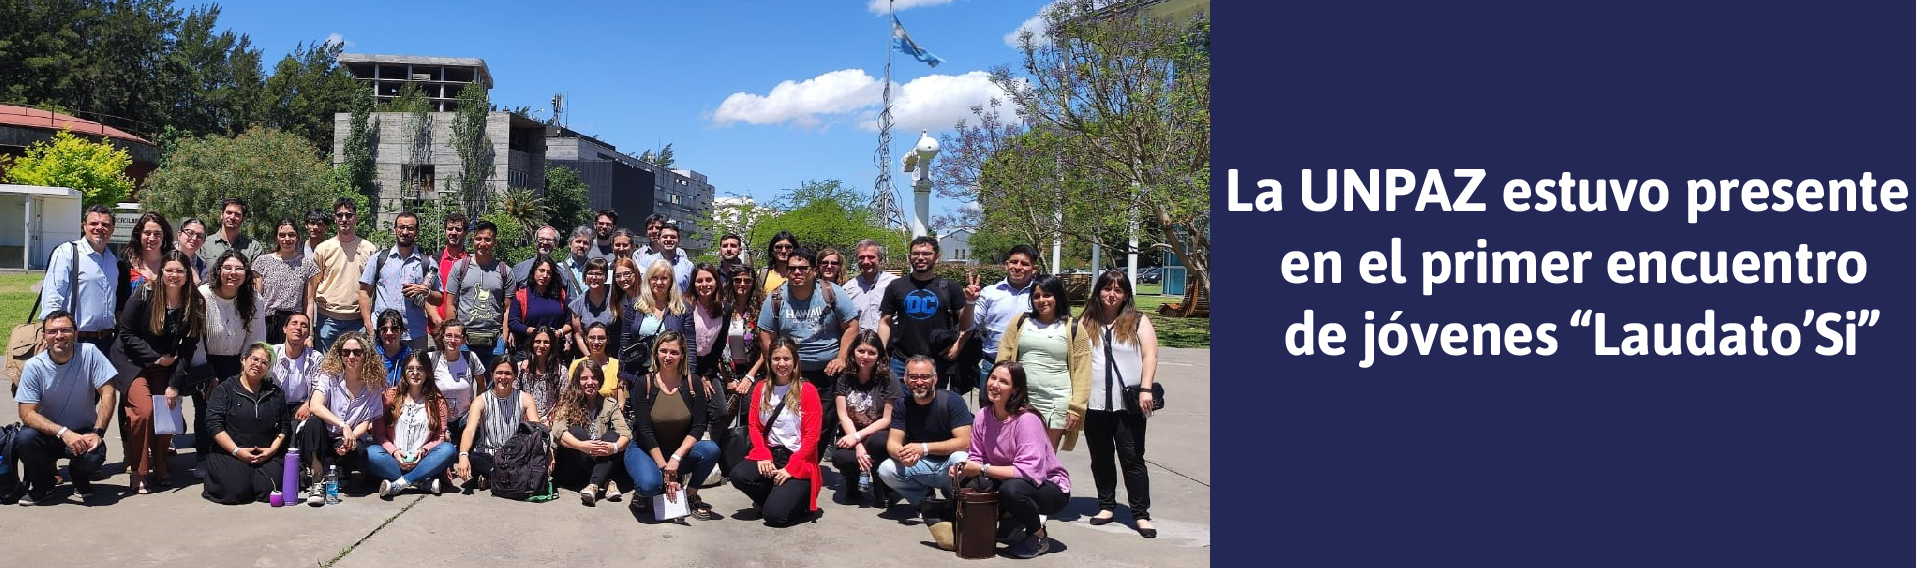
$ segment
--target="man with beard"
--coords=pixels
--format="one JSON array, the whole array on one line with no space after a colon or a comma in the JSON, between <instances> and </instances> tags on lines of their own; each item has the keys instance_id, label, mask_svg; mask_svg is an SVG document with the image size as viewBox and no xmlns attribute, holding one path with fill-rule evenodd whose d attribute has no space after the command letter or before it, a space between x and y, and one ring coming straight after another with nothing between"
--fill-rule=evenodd
<instances>
[{"instance_id":1,"label":"man with beard","mask_svg":"<svg viewBox=\"0 0 1916 568\"><path fill-rule=\"evenodd\" d=\"M988 377L996 361L1000 340L1009 324L1017 315L1026 313L1031 310L1030 295L1038 253L1036 248L1028 244L1019 244L1012 248L1004 260L1007 278L977 292L978 301L973 326L981 340L983 354L978 377Z\"/></svg>"},{"instance_id":2,"label":"man with beard","mask_svg":"<svg viewBox=\"0 0 1916 568\"><path fill-rule=\"evenodd\" d=\"M464 324L468 348L478 357L484 368L489 368L504 352L501 337L505 323L507 290L513 289L514 283L506 265L494 256L497 228L493 223L481 219L472 228L473 253L451 268L446 291L446 302L454 307L452 320ZM541 229L541 234L552 234L556 239L556 230L548 226ZM552 246L544 245L549 252Z\"/></svg>"},{"instance_id":3,"label":"man with beard","mask_svg":"<svg viewBox=\"0 0 1916 568\"><path fill-rule=\"evenodd\" d=\"M891 282L882 301L878 328L880 337L889 347L893 375L904 375L906 360L914 356L932 357L936 364L939 388L949 388L953 369L952 362L957 359L973 322L973 302L977 300L978 288L963 286L935 275L933 269L939 256L937 239L921 235L910 242L909 261L912 271L909 278L899 278Z\"/></svg>"},{"instance_id":4,"label":"man with beard","mask_svg":"<svg viewBox=\"0 0 1916 568\"><path fill-rule=\"evenodd\" d=\"M649 268L655 260L663 260L672 267L676 286L689 295L692 271L694 267L693 261L678 248L680 232L676 225L667 224L651 230L652 252L648 253L646 249L640 249L636 255L636 263L643 271Z\"/></svg>"},{"instance_id":5,"label":"man with beard","mask_svg":"<svg viewBox=\"0 0 1916 568\"><path fill-rule=\"evenodd\" d=\"M843 286L858 315L860 329L878 329L883 297L891 282L898 277L880 269L884 258L883 246L874 240L866 239L857 243L854 250L858 274Z\"/></svg>"},{"instance_id":6,"label":"man with beard","mask_svg":"<svg viewBox=\"0 0 1916 568\"><path fill-rule=\"evenodd\" d=\"M11 470L0 481L0 503L11 504L23 493L30 505L46 505L58 502L52 493L56 482L56 461L67 458L75 494L85 502L95 495L91 479L105 461L104 430L117 403L116 391L109 381L118 373L102 351L89 344L75 342L78 334L70 313L57 309L40 323L47 347L24 364L21 370L22 379L15 396L24 428L11 441L25 472L25 485L15 489Z\"/></svg>"},{"instance_id":7,"label":"man with beard","mask_svg":"<svg viewBox=\"0 0 1916 568\"><path fill-rule=\"evenodd\" d=\"M612 243L613 232L618 226L617 222L618 216L611 208L597 211L593 225L594 237L593 246L588 252L587 259L603 257L607 258L608 262L615 262L617 257L614 251Z\"/></svg>"},{"instance_id":8,"label":"man with beard","mask_svg":"<svg viewBox=\"0 0 1916 568\"><path fill-rule=\"evenodd\" d=\"M357 236L355 231L356 203L350 198L340 197L333 205L336 235L316 246L312 257L320 269L319 276L310 281L308 294L315 300L308 303L308 312L315 329L315 348L324 354L337 336L348 332L368 329L374 321L365 309L361 284L365 266L378 251L377 245Z\"/></svg>"},{"instance_id":9,"label":"man with beard","mask_svg":"<svg viewBox=\"0 0 1916 568\"><path fill-rule=\"evenodd\" d=\"M559 275L569 297L578 294L582 286L580 279L591 243L593 232L589 226L582 225L576 228L569 243L567 256L555 256L561 243L559 230L547 224L535 233L535 256L523 259L512 267L512 287L507 291L508 295L516 292L518 287L528 281L533 263L538 258L549 258L560 268ZM579 270L576 274L571 268L576 265Z\"/></svg>"},{"instance_id":10,"label":"man with beard","mask_svg":"<svg viewBox=\"0 0 1916 568\"><path fill-rule=\"evenodd\" d=\"M212 273L215 269L211 266L217 258L228 250L238 249L249 259L257 258L263 249L261 244L243 234L241 228L251 212L244 200L236 197L228 197L223 200L220 216L221 227L218 231L208 236L208 241L197 251L201 262L209 266L201 276L202 281L210 282L215 279Z\"/></svg>"},{"instance_id":11,"label":"man with beard","mask_svg":"<svg viewBox=\"0 0 1916 568\"><path fill-rule=\"evenodd\" d=\"M951 477L947 472L949 464L967 461L974 416L956 394L936 388L937 378L933 362L929 357L915 356L905 364L903 379L910 395L896 404L887 444L888 459L877 468L875 476L917 508L932 489L953 490Z\"/></svg>"},{"instance_id":12,"label":"man with beard","mask_svg":"<svg viewBox=\"0 0 1916 568\"><path fill-rule=\"evenodd\" d=\"M741 258L743 247L742 237L735 234L726 234L721 239L719 250L720 259L719 266L721 273L729 274L743 266L743 259Z\"/></svg>"},{"instance_id":13,"label":"man with beard","mask_svg":"<svg viewBox=\"0 0 1916 568\"><path fill-rule=\"evenodd\" d=\"M393 227L396 245L376 254L360 278L360 308L364 322L374 322L374 315L389 309L401 311L405 318L405 329L401 330L403 341L415 351L426 350L428 343L428 324L435 328L440 321L436 310L426 310L426 302L443 302L436 263L430 255L421 253L414 244L420 226L417 215L409 211L403 211L396 216Z\"/></svg>"}]
</instances>

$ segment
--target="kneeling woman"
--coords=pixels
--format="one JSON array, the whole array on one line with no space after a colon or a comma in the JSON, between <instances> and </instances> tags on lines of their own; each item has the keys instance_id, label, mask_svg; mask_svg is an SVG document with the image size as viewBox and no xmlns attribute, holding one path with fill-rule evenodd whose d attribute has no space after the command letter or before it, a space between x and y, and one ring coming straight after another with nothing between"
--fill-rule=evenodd
<instances>
[{"instance_id":1,"label":"kneeling woman","mask_svg":"<svg viewBox=\"0 0 1916 568\"><path fill-rule=\"evenodd\" d=\"M1050 545L1040 516L1057 514L1068 502L1071 487L1068 473L1056 459L1043 421L1029 405L1025 370L1019 362L1002 363L992 371L984 390L991 405L978 411L973 427L968 461L951 466L955 487L967 479L973 479L972 487L997 490L1000 506L1009 512L1014 522L1025 536L1012 542L1011 555L1022 558L1030 558L1046 552Z\"/></svg>"},{"instance_id":2,"label":"kneeling woman","mask_svg":"<svg viewBox=\"0 0 1916 568\"><path fill-rule=\"evenodd\" d=\"M495 461L494 456L509 438L515 434L521 421L538 422L537 410L531 395L516 388L515 365L506 358L500 358L491 366L490 377L491 388L475 397L468 413L465 431L459 442L459 455L454 475L469 482L475 482L477 477L489 475ZM484 491L488 486L481 482L476 488Z\"/></svg>"},{"instance_id":3,"label":"kneeling woman","mask_svg":"<svg viewBox=\"0 0 1916 568\"><path fill-rule=\"evenodd\" d=\"M380 494L385 497L395 496L414 486L423 486L438 495L441 491L441 478L455 455L454 445L447 443L449 416L448 402L436 382L432 353L415 352L403 361L400 385L387 389L384 394L385 419L375 435L375 444L367 448L368 470L381 479Z\"/></svg>"},{"instance_id":4,"label":"kneeling woman","mask_svg":"<svg viewBox=\"0 0 1916 568\"><path fill-rule=\"evenodd\" d=\"M769 352L772 376L755 386L748 411L749 434L754 443L751 452L730 473L734 485L751 498L755 507L768 524L783 527L809 518L809 513L817 511L816 496L823 482L815 455L819 441L823 410L811 384L798 378L797 347L788 337L780 336L773 343Z\"/></svg>"},{"instance_id":5,"label":"kneeling woman","mask_svg":"<svg viewBox=\"0 0 1916 568\"><path fill-rule=\"evenodd\" d=\"M710 385L686 375L686 336L677 330L668 330L659 334L652 347L653 372L643 377L633 377L629 396L633 406L633 429L636 433L634 448L627 452L625 463L641 497L633 501L633 508L642 509L649 505L649 497L664 494L670 499L683 487L691 514L702 520L716 520L721 517L697 495L697 484L708 476L721 454L715 442L699 440L711 422Z\"/></svg>"},{"instance_id":6,"label":"kneeling woman","mask_svg":"<svg viewBox=\"0 0 1916 568\"><path fill-rule=\"evenodd\" d=\"M208 402L208 433L221 451L206 458L203 496L208 500L228 505L265 501L274 490L283 468L281 452L289 435L291 414L282 391L266 374L272 363L273 349L265 343L253 343L243 351L239 380L226 381L215 387Z\"/></svg>"},{"instance_id":7,"label":"kneeling woman","mask_svg":"<svg viewBox=\"0 0 1916 568\"><path fill-rule=\"evenodd\" d=\"M621 458L620 454L632 440L631 432L621 414L617 399L601 395L601 389L606 371L598 364L587 359L572 366L571 378L554 415L553 432L557 442L556 459L589 474L587 485L580 492L584 506L594 506L604 489L611 489L604 497L612 502L619 499L619 491L608 487L608 481Z\"/></svg>"}]
</instances>

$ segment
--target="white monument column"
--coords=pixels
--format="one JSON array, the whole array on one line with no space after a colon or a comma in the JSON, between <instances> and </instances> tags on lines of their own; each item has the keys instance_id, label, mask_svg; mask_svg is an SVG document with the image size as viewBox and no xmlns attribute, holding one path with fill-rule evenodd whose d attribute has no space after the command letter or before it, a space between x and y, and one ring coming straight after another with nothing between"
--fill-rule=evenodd
<instances>
[{"instance_id":1,"label":"white monument column","mask_svg":"<svg viewBox=\"0 0 1916 568\"><path fill-rule=\"evenodd\" d=\"M925 236L929 234L929 201L932 184L930 178L931 162L939 151L939 143L925 130L921 130L921 137L917 142L915 148L904 157L904 171L913 175L914 210L911 227L913 237Z\"/></svg>"}]
</instances>

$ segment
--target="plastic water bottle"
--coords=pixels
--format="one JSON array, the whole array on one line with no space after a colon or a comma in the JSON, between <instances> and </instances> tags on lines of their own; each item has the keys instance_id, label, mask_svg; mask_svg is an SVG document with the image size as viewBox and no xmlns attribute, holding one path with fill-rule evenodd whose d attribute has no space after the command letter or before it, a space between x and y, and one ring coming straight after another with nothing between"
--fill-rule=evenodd
<instances>
[{"instance_id":1,"label":"plastic water bottle","mask_svg":"<svg viewBox=\"0 0 1916 568\"><path fill-rule=\"evenodd\" d=\"M325 503L330 505L340 503L340 499L338 483L338 476L336 466L329 466L328 471L324 479L324 485Z\"/></svg>"},{"instance_id":2,"label":"plastic water bottle","mask_svg":"<svg viewBox=\"0 0 1916 568\"><path fill-rule=\"evenodd\" d=\"M859 481L859 485L861 492L869 493L871 490L871 473L867 469L860 472Z\"/></svg>"}]
</instances>

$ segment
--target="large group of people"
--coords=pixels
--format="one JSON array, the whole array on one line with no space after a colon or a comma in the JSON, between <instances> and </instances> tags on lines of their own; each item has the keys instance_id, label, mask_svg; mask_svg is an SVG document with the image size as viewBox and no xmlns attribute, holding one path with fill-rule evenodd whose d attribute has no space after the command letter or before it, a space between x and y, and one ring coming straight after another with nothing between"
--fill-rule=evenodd
<instances>
[{"instance_id":1,"label":"large group of people","mask_svg":"<svg viewBox=\"0 0 1916 568\"><path fill-rule=\"evenodd\" d=\"M1037 273L1038 250L1023 244L1008 252L1002 282L955 281L937 276L938 241L924 236L910 241L906 275L884 272L885 247L865 240L847 251L806 249L787 231L769 240L762 269L740 260L747 243L735 234L721 237L718 263L698 263L678 247L680 228L656 215L646 219L642 241L608 209L568 235L549 225L536 231L533 259L499 258L497 226L454 214L432 229L408 211L394 217L391 245L375 244L353 232L359 211L350 199L300 219L278 219L271 240L257 243L242 233L250 211L240 199L226 199L214 234L200 221L144 213L117 254L107 246L114 218L101 206L85 211L84 237L55 249L42 286L43 351L25 363L14 394L25 426L11 439L25 479L0 479L0 500L57 504L56 461L67 460L74 495L89 500L116 410L130 494L164 490L182 481L169 466L175 430L158 426L192 402L193 469L206 499L227 504L258 502L281 490L286 501L324 505L323 479L357 472L382 495L517 488L527 467L577 491L586 507L630 496L630 507L646 510L656 495L685 505L695 519L720 519L698 491L714 470L750 499L757 516L777 527L816 519L828 465L837 471L843 503L888 508L902 498L933 521L961 488L995 491L1007 516L1001 536L1021 558L1048 550L1044 519L1064 508L1073 481L1056 456L1087 439L1100 510L1089 522L1111 522L1121 477L1138 533L1153 538L1144 452L1147 420L1154 407L1156 337L1121 271L1100 273L1075 319L1061 277ZM444 251L422 250L418 234L443 230ZM278 487L286 466L300 471L298 487Z\"/></svg>"}]
</instances>

